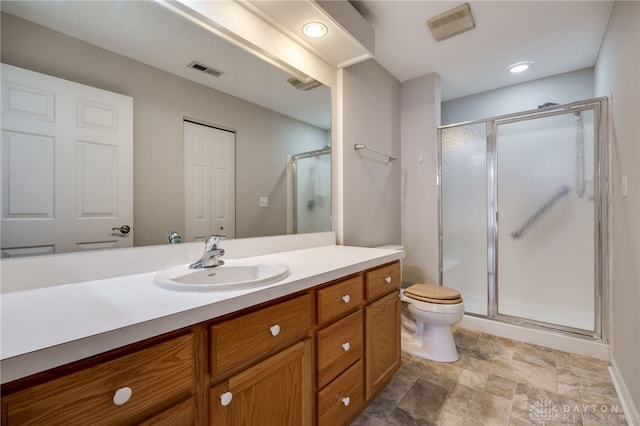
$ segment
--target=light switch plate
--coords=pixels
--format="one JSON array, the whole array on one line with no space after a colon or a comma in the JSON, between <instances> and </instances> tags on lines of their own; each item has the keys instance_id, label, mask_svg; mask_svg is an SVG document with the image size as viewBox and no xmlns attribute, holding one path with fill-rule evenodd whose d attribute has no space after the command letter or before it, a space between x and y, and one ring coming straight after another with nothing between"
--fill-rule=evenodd
<instances>
[{"instance_id":1,"label":"light switch plate","mask_svg":"<svg viewBox=\"0 0 640 426\"><path fill-rule=\"evenodd\" d=\"M259 207L268 207L268 197L259 197Z\"/></svg>"}]
</instances>

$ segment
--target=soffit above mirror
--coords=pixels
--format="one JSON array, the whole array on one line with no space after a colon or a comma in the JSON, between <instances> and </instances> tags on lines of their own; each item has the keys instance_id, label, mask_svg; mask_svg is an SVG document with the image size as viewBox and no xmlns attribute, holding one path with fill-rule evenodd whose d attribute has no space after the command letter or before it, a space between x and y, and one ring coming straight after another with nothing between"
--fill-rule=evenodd
<instances>
[{"instance_id":1,"label":"soffit above mirror","mask_svg":"<svg viewBox=\"0 0 640 426\"><path fill-rule=\"evenodd\" d=\"M287 82L291 75L265 62L251 53L239 49L234 45L176 14L154 1L85 2L75 1L2 1L2 11L41 25L72 37L79 39L170 73L240 98L324 129L330 129L330 89L325 86L306 91L296 89ZM223 75L219 78L188 67L193 61L221 71ZM69 7L73 7L73 14L69 14Z\"/></svg>"},{"instance_id":2,"label":"soffit above mirror","mask_svg":"<svg viewBox=\"0 0 640 426\"><path fill-rule=\"evenodd\" d=\"M310 0L291 1L281 0L249 0L239 2L244 6L295 41L336 68L342 68L372 58L375 52L375 36L373 28L357 11L347 0L316 1ZM310 22L320 22L326 26L328 30L326 35L320 38L312 39L304 36L302 32L303 25Z\"/></svg>"}]
</instances>

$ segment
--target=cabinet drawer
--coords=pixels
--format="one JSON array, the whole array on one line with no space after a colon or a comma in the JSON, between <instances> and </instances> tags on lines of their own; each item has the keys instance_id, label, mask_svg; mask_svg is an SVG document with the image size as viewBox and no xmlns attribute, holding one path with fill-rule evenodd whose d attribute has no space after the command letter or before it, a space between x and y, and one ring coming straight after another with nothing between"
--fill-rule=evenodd
<instances>
[{"instance_id":1,"label":"cabinet drawer","mask_svg":"<svg viewBox=\"0 0 640 426\"><path fill-rule=\"evenodd\" d=\"M186 426L195 424L195 402L193 397L177 404L146 420L138 424L138 426Z\"/></svg>"},{"instance_id":2,"label":"cabinet drawer","mask_svg":"<svg viewBox=\"0 0 640 426\"><path fill-rule=\"evenodd\" d=\"M395 263L367 272L365 276L366 286L366 295L367 301L374 300L396 289L400 288L400 266L399 262L395 262Z\"/></svg>"},{"instance_id":3,"label":"cabinet drawer","mask_svg":"<svg viewBox=\"0 0 640 426\"><path fill-rule=\"evenodd\" d=\"M210 330L211 336L212 376L215 381L241 369L246 366L277 352L307 336L312 324L312 314L311 295L307 294L216 325L212 326Z\"/></svg>"},{"instance_id":4,"label":"cabinet drawer","mask_svg":"<svg viewBox=\"0 0 640 426\"><path fill-rule=\"evenodd\" d=\"M337 318L353 310L358 308L363 299L362 278L358 276L319 290L317 291L317 297L318 324L322 324Z\"/></svg>"},{"instance_id":5,"label":"cabinet drawer","mask_svg":"<svg viewBox=\"0 0 640 426\"><path fill-rule=\"evenodd\" d=\"M146 417L154 412L154 407L164 407L192 395L194 387L194 350L193 333L120 357L21 391L2 398L7 407L9 424L65 425L74 424L113 424L131 422L138 417ZM132 391L130 398L119 406L114 403L114 394L122 395L124 387Z\"/></svg>"},{"instance_id":6,"label":"cabinet drawer","mask_svg":"<svg viewBox=\"0 0 640 426\"><path fill-rule=\"evenodd\" d=\"M354 313L322 330L318 331L317 336L317 353L318 387L322 388L329 382L363 356L363 313L361 309Z\"/></svg>"},{"instance_id":7,"label":"cabinet drawer","mask_svg":"<svg viewBox=\"0 0 640 426\"><path fill-rule=\"evenodd\" d=\"M364 403L363 366L362 361L358 361L344 373L322 390L318 392L318 404L317 409L319 426L326 425L331 426L344 425L354 417L360 410Z\"/></svg>"}]
</instances>

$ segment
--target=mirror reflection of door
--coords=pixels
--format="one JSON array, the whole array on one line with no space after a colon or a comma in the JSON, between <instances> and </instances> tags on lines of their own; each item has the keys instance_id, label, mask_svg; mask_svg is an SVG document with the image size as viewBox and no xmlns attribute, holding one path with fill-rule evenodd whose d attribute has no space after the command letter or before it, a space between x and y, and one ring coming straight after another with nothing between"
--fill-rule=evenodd
<instances>
[{"instance_id":1,"label":"mirror reflection of door","mask_svg":"<svg viewBox=\"0 0 640 426\"><path fill-rule=\"evenodd\" d=\"M216 234L231 238L235 238L235 132L196 123L184 120L185 174L185 241L196 241L205 240L207 236Z\"/></svg>"},{"instance_id":2,"label":"mirror reflection of door","mask_svg":"<svg viewBox=\"0 0 640 426\"><path fill-rule=\"evenodd\" d=\"M133 246L133 98L23 69L2 64L2 257L15 257L83 251Z\"/></svg>"}]
</instances>

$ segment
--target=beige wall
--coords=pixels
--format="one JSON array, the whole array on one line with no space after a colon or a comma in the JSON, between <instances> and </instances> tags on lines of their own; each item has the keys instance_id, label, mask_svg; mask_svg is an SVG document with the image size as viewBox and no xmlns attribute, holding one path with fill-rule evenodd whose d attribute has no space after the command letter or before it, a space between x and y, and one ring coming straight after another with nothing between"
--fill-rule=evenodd
<instances>
[{"instance_id":1,"label":"beige wall","mask_svg":"<svg viewBox=\"0 0 640 426\"><path fill-rule=\"evenodd\" d=\"M330 141L328 132L220 92L202 86L86 43L82 42L11 16L2 14L2 62L134 97L134 209L135 245L166 244L166 232L173 230L184 232L183 159L183 118L187 117L237 131L236 142L236 188L237 200L236 215L237 237L286 234L286 155L320 148ZM257 203L260 196L269 196L269 208L260 208Z\"/></svg>"},{"instance_id":2,"label":"beige wall","mask_svg":"<svg viewBox=\"0 0 640 426\"><path fill-rule=\"evenodd\" d=\"M611 205L612 222L611 249L611 328L612 366L622 385L622 392L629 403L636 425L640 424L640 338L640 2L615 1L595 70L596 96L608 96L610 100L611 122ZM628 196L624 198L619 188L623 174L628 176Z\"/></svg>"},{"instance_id":3,"label":"beige wall","mask_svg":"<svg viewBox=\"0 0 640 426\"><path fill-rule=\"evenodd\" d=\"M406 253L403 269L403 280L409 283L438 283L438 210L437 187L437 148L436 129L440 124L440 109L441 101L439 77L436 73L403 82L401 90L402 130L402 240Z\"/></svg>"},{"instance_id":4,"label":"beige wall","mask_svg":"<svg viewBox=\"0 0 640 426\"><path fill-rule=\"evenodd\" d=\"M346 68L343 73L343 170L343 244L372 247L388 244L399 244L401 240L400 195L400 181L401 159L389 162L386 156L367 150L354 151L354 144L362 144L400 157L400 83L372 59L365 62Z\"/></svg>"}]
</instances>

